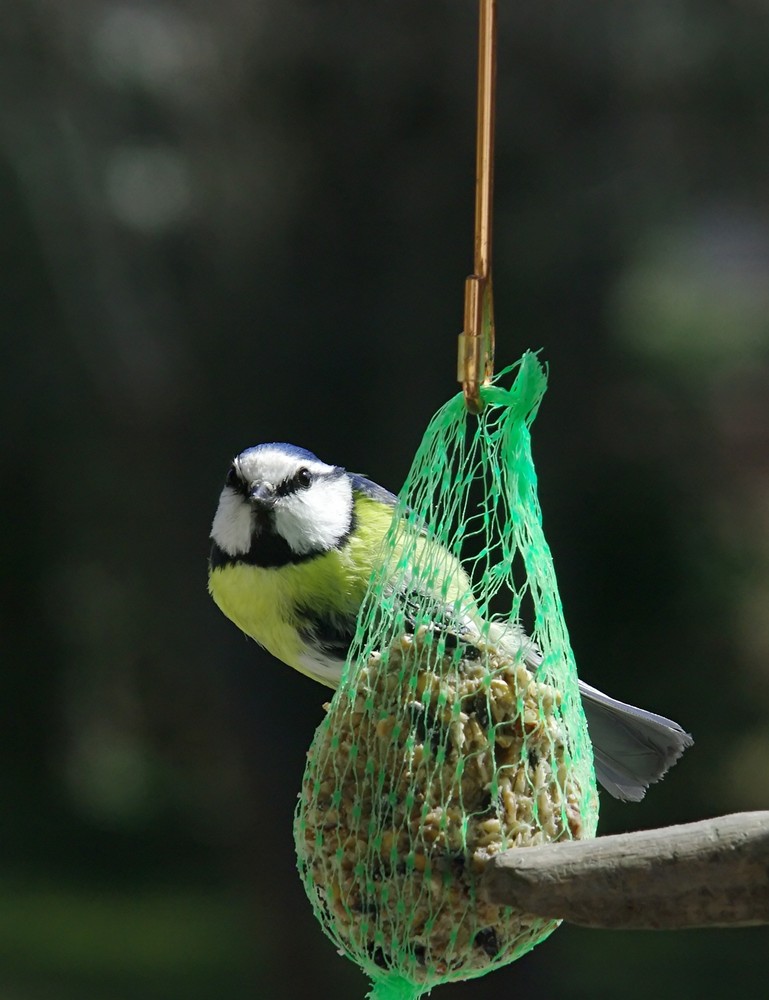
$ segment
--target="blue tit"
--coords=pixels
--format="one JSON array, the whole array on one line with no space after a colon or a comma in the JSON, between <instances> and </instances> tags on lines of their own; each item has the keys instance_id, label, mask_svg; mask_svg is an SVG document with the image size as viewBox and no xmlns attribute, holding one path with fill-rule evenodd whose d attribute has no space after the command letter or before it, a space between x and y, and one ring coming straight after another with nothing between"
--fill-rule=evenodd
<instances>
[{"instance_id":1,"label":"blue tit","mask_svg":"<svg viewBox=\"0 0 769 1000\"><path fill-rule=\"evenodd\" d=\"M357 616L397 502L393 494L364 477L325 463L307 450L283 443L269 443L250 448L237 455L229 469L212 525L208 588L216 604L241 630L285 663L328 687L336 687L355 632ZM579 687L594 752L597 779L613 796L626 800L640 801L650 783L658 780L693 741L675 721L615 700L580 680ZM540 655L529 640L526 656L535 667ZM456 568L456 562L446 551L446 560ZM447 600L444 586L440 600Z\"/></svg>"}]
</instances>

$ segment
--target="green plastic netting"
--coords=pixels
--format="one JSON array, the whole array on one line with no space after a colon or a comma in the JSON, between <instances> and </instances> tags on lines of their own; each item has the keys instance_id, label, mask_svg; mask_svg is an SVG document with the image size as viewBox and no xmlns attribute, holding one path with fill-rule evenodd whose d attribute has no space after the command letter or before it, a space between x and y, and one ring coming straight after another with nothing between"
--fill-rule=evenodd
<instances>
[{"instance_id":1,"label":"green plastic netting","mask_svg":"<svg viewBox=\"0 0 769 1000\"><path fill-rule=\"evenodd\" d=\"M461 393L435 415L419 448L359 616L357 633L340 685L312 742L295 820L295 835L300 873L317 916L329 937L373 979L375 1000L415 999L441 982L477 976L520 957L553 931L558 923L483 901L477 889L487 858L505 849L595 835L598 809L592 755L550 552L542 531L529 429L547 384L544 370L529 352L482 391L485 407L479 418L467 413ZM510 390L500 385L514 368L518 372Z\"/></svg>"}]
</instances>

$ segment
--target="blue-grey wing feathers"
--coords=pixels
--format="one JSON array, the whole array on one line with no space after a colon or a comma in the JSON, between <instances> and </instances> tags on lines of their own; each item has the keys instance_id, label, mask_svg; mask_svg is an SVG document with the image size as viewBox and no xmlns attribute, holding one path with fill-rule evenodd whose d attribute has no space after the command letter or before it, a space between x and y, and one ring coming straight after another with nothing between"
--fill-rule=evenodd
<instances>
[{"instance_id":1,"label":"blue-grey wing feathers","mask_svg":"<svg viewBox=\"0 0 769 1000\"><path fill-rule=\"evenodd\" d=\"M641 801L650 784L659 780L694 741L677 723L660 715L630 705L612 698L580 680L579 687L593 749L596 775L599 782L612 795L620 800ZM539 651L527 638L522 630L493 626L490 634L498 632L497 638L517 649L524 645L526 661L536 666L542 657ZM358 474L348 473L354 489L373 499L393 507L399 502L396 496L372 481Z\"/></svg>"},{"instance_id":2,"label":"blue-grey wing feathers","mask_svg":"<svg viewBox=\"0 0 769 1000\"><path fill-rule=\"evenodd\" d=\"M381 486L365 477L355 473L347 473L348 477L352 483L353 489L377 501L393 507L398 503L398 498L393 494Z\"/></svg>"}]
</instances>

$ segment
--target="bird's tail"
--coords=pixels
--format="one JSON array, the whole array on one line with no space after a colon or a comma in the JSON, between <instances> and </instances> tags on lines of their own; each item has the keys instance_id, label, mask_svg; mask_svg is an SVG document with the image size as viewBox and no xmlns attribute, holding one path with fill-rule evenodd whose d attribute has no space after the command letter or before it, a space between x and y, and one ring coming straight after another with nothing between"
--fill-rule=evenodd
<instances>
[{"instance_id":1,"label":"bird's tail","mask_svg":"<svg viewBox=\"0 0 769 1000\"><path fill-rule=\"evenodd\" d=\"M579 687L593 749L597 780L614 796L621 800L640 801L650 784L659 780L693 742L693 738L674 721L646 710L635 707L612 698L580 680Z\"/></svg>"}]
</instances>

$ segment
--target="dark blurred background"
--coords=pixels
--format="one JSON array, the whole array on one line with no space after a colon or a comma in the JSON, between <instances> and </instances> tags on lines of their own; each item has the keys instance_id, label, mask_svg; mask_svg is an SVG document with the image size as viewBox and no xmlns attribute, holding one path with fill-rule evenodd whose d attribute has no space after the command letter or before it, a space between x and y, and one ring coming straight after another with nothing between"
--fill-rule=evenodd
<instances>
[{"instance_id":1,"label":"dark blurred background","mask_svg":"<svg viewBox=\"0 0 769 1000\"><path fill-rule=\"evenodd\" d=\"M321 935L295 871L291 824L306 751L327 693L248 644L206 596L207 532L230 456L259 440L289 440L398 489L431 413L453 393L464 276L472 266L476 0L138 2L5 0L0 18L0 223L4 549L0 765L0 1000L190 1000L365 995L365 980ZM501 0L496 225L498 366L541 347L552 381L533 433L541 502L581 676L612 694L680 719L697 745L641 805L602 800L602 834L768 806L769 781L769 5L759 2ZM530 992L553 1000L723 997L736 981L764 981L767 930L605 934L565 926L527 958L490 978L440 989L444 1000Z\"/></svg>"}]
</instances>

